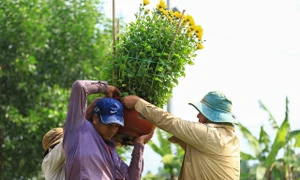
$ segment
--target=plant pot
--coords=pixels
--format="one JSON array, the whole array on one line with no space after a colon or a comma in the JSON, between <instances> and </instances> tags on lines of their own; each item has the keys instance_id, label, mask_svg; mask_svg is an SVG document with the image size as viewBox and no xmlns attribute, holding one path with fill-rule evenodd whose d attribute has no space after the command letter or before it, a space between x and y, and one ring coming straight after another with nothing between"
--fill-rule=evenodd
<instances>
[{"instance_id":1,"label":"plant pot","mask_svg":"<svg viewBox=\"0 0 300 180\"><path fill-rule=\"evenodd\" d=\"M156 126L148 121L139 117L138 113L135 109L131 110L127 109L124 109L123 114L124 112L124 127L120 126L118 131L116 135L112 138L116 143L116 145L133 145L133 143L134 139L142 135L148 134L149 133L156 128Z\"/></svg>"}]
</instances>

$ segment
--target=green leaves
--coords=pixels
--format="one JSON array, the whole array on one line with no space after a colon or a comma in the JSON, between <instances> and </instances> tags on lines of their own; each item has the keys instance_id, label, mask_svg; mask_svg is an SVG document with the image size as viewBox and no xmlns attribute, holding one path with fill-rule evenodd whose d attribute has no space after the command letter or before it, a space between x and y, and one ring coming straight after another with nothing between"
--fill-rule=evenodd
<instances>
[{"instance_id":1,"label":"green leaves","mask_svg":"<svg viewBox=\"0 0 300 180\"><path fill-rule=\"evenodd\" d=\"M280 149L285 146L286 142L287 144L286 140L287 132L288 134L289 123L287 119L285 119L278 130L270 151L268 156L267 157L265 162L266 166L266 167L270 167L271 165L275 160L279 150Z\"/></svg>"},{"instance_id":2,"label":"green leaves","mask_svg":"<svg viewBox=\"0 0 300 180\"><path fill-rule=\"evenodd\" d=\"M298 161L295 155L295 148L299 147L300 130L290 131L289 114L289 102L287 97L286 99L286 106L285 117L281 125L279 126L270 112L264 105L261 101L259 102L262 109L268 113L271 124L276 133L275 138L271 141L267 133L261 125L259 139L255 138L248 129L240 124L239 127L243 135L249 143L250 146L254 152L254 156L241 152L241 158L244 160L258 160L258 166L256 169L256 179L263 179L265 176L268 179L281 179L286 178L292 174L296 172L295 169L300 169L300 165L296 163ZM283 158L278 158L280 157L279 152L283 149Z\"/></svg>"},{"instance_id":3,"label":"green leaves","mask_svg":"<svg viewBox=\"0 0 300 180\"><path fill-rule=\"evenodd\" d=\"M164 171L168 173L170 177L174 176L178 177L182 164L184 153L183 149L178 145L176 144L172 144L167 140L170 136L170 134L161 130L158 129L154 132L156 132L158 143L154 143L151 139L148 143L148 144L152 149L155 152L161 156L163 165L164 165ZM163 178L158 178L161 179Z\"/></svg>"},{"instance_id":4,"label":"green leaves","mask_svg":"<svg viewBox=\"0 0 300 180\"><path fill-rule=\"evenodd\" d=\"M0 179L41 179L41 166L43 149L41 143L42 138L47 131L54 127L62 126L66 115L69 92L73 82L78 79L99 79L95 75L95 67L100 67L100 71L104 68L103 60L111 42L111 24L103 14L98 0L75 1L71 0L17 0L0 0L0 120ZM99 80L103 80L101 71Z\"/></svg>"},{"instance_id":5,"label":"green leaves","mask_svg":"<svg viewBox=\"0 0 300 180\"><path fill-rule=\"evenodd\" d=\"M149 14L145 11L145 6L141 4L139 10L136 14L136 19L134 23L127 24L120 32L117 37L116 46L116 52L110 52L106 61L107 67L104 72L107 76L104 78L116 86L123 92L129 92L133 90L142 98L160 107L164 106L172 95L172 88L179 83L177 79L185 75L184 73L186 65L193 65L193 58L196 57L197 45L199 42L193 31L189 31L190 27L196 25L192 19L191 24L183 23L179 26L179 18L175 16L173 12L162 9L153 8ZM187 36L188 32L192 36ZM121 85L126 83L126 87Z\"/></svg>"},{"instance_id":6,"label":"green leaves","mask_svg":"<svg viewBox=\"0 0 300 180\"><path fill-rule=\"evenodd\" d=\"M239 122L238 126L241 132L245 138L248 142L250 146L254 152L254 155L257 157L261 151L260 144L257 138L245 127L240 123Z\"/></svg>"}]
</instances>

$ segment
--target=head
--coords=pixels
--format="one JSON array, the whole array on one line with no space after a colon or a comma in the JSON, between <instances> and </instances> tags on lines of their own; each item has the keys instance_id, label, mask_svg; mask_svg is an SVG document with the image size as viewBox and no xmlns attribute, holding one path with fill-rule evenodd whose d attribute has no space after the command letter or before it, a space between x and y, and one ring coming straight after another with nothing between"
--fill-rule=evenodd
<instances>
[{"instance_id":1,"label":"head","mask_svg":"<svg viewBox=\"0 0 300 180\"><path fill-rule=\"evenodd\" d=\"M91 123L92 123L94 127L101 136L105 141L110 140L117 133L119 126L124 126L123 111L123 107L121 103L117 100L113 98L108 98L104 97L97 101L94 108L94 113L93 118Z\"/></svg>"},{"instance_id":2,"label":"head","mask_svg":"<svg viewBox=\"0 0 300 180\"><path fill-rule=\"evenodd\" d=\"M203 97L203 98L200 102L192 103L188 103L191 105L195 107L198 111L199 112L197 116L199 120L199 122L203 123L207 122L220 123L228 123L237 124L237 122L231 112L232 108L232 103L223 93L216 91L211 91Z\"/></svg>"},{"instance_id":3,"label":"head","mask_svg":"<svg viewBox=\"0 0 300 180\"><path fill-rule=\"evenodd\" d=\"M52 129L45 134L43 138L42 143L44 150L44 157L49 153L50 149L52 149L62 140L63 136L63 128L55 128L53 129Z\"/></svg>"},{"instance_id":4,"label":"head","mask_svg":"<svg viewBox=\"0 0 300 180\"><path fill-rule=\"evenodd\" d=\"M96 104L101 98L102 97L98 97L96 98L95 98L87 108L86 111L86 119L92 123L93 122L94 108Z\"/></svg>"}]
</instances>

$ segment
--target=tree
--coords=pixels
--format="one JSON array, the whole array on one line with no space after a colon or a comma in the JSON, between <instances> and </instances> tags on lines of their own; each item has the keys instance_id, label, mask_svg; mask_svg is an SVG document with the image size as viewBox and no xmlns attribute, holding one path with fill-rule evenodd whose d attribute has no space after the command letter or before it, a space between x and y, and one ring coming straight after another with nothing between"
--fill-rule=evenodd
<instances>
[{"instance_id":1,"label":"tree","mask_svg":"<svg viewBox=\"0 0 300 180\"><path fill-rule=\"evenodd\" d=\"M296 169L299 169L299 164L295 155L295 150L300 147L300 130L291 130L289 120L289 102L286 96L286 104L285 117L281 125L279 126L271 113L261 101L259 102L262 109L268 113L271 124L276 133L275 139L271 141L267 133L261 125L260 130L260 134L258 139L245 127L241 124L238 125L240 130L243 135L247 140L254 153L255 154L249 154L241 151L241 158L246 161L251 160L258 160L258 164L255 171L256 175L256 179L263 179L265 176L268 180L275 179L293 179ZM284 150L284 154L282 158L277 157L280 150Z\"/></svg>"},{"instance_id":2,"label":"tree","mask_svg":"<svg viewBox=\"0 0 300 180\"><path fill-rule=\"evenodd\" d=\"M76 79L99 79L99 73L95 71L95 66L100 67L111 41L111 22L103 13L101 3L97 0L83 0L79 1L73 0L0 0L0 121L0 179L27 179L40 176L42 156L43 151L41 141L44 134L53 127L62 126L67 112L67 104L71 86Z\"/></svg>"}]
</instances>

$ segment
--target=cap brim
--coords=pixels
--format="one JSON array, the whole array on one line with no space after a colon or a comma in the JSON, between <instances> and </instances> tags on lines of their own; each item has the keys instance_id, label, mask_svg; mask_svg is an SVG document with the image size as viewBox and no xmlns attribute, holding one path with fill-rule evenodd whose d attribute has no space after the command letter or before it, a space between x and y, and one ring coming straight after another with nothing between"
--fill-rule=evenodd
<instances>
[{"instance_id":1,"label":"cap brim","mask_svg":"<svg viewBox=\"0 0 300 180\"><path fill-rule=\"evenodd\" d=\"M200 102L196 102L198 103L188 103L188 104L193 106L206 117L211 121L213 122L222 123L226 123L224 122L238 124L237 120L235 119L231 113L226 113L214 110L206 105Z\"/></svg>"},{"instance_id":2,"label":"cap brim","mask_svg":"<svg viewBox=\"0 0 300 180\"><path fill-rule=\"evenodd\" d=\"M118 124L122 126L124 126L124 120L122 116L114 115L107 116L103 115L102 114L100 118L102 123L105 124Z\"/></svg>"}]
</instances>

